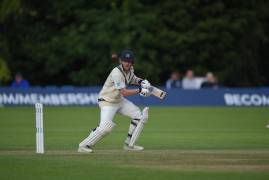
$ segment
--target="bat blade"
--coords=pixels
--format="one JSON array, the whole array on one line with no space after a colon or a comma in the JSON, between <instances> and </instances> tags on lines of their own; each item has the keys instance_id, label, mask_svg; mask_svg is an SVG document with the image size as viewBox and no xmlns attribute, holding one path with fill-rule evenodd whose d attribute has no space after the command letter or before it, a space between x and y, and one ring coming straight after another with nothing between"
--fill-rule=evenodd
<instances>
[{"instance_id":1,"label":"bat blade","mask_svg":"<svg viewBox=\"0 0 269 180\"><path fill-rule=\"evenodd\" d=\"M152 95L153 95L158 98L162 100L165 98L166 94L166 92L156 87L152 86L151 86L150 90Z\"/></svg>"}]
</instances>

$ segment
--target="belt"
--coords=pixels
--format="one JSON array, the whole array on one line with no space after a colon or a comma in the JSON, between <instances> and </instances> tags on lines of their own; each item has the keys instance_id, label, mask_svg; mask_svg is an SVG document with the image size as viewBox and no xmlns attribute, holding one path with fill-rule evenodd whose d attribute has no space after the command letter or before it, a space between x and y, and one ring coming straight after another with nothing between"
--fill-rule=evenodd
<instances>
[{"instance_id":1,"label":"belt","mask_svg":"<svg viewBox=\"0 0 269 180\"><path fill-rule=\"evenodd\" d=\"M106 100L102 98L98 98L98 102L103 101L104 101Z\"/></svg>"}]
</instances>

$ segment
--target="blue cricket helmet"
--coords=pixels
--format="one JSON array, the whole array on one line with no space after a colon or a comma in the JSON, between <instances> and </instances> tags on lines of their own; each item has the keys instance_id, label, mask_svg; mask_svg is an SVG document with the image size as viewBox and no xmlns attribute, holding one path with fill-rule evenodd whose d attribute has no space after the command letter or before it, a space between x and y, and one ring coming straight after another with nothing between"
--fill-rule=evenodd
<instances>
[{"instance_id":1,"label":"blue cricket helmet","mask_svg":"<svg viewBox=\"0 0 269 180\"><path fill-rule=\"evenodd\" d=\"M134 63L135 58L133 52L129 50L126 50L122 51L122 52L120 56L120 60L128 62Z\"/></svg>"}]
</instances>

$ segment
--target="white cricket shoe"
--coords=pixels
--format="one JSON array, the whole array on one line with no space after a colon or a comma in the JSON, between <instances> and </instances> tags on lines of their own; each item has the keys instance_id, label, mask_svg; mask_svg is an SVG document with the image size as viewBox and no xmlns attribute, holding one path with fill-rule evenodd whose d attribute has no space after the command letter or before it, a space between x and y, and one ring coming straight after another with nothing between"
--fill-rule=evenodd
<instances>
[{"instance_id":1,"label":"white cricket shoe","mask_svg":"<svg viewBox=\"0 0 269 180\"><path fill-rule=\"evenodd\" d=\"M129 151L141 151L145 148L144 147L135 145L133 146L124 145L123 149Z\"/></svg>"},{"instance_id":2,"label":"white cricket shoe","mask_svg":"<svg viewBox=\"0 0 269 180\"><path fill-rule=\"evenodd\" d=\"M269 124L265 126L267 127L265 128L269 128Z\"/></svg>"},{"instance_id":3,"label":"white cricket shoe","mask_svg":"<svg viewBox=\"0 0 269 180\"><path fill-rule=\"evenodd\" d=\"M79 146L78 151L78 152L83 153L90 153L94 151L90 148L91 147L84 146Z\"/></svg>"}]
</instances>

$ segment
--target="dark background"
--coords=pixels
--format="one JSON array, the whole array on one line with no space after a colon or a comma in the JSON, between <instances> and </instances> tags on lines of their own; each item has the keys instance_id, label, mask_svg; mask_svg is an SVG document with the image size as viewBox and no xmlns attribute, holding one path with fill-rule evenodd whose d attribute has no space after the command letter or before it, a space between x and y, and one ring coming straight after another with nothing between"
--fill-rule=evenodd
<instances>
[{"instance_id":1,"label":"dark background","mask_svg":"<svg viewBox=\"0 0 269 180\"><path fill-rule=\"evenodd\" d=\"M263 0L140 0L133 1L129 0L116 0L49 0L45 1L35 0L0 0L0 85L5 87L9 85L15 73L19 71L30 81L31 85L74 85L78 86L101 85L110 71L118 63L112 61L111 56L113 52L119 52L125 49L132 49L136 56L135 68L137 75L147 78L154 84L162 86L172 70L177 70L184 74L186 70L192 68L197 76L204 76L207 71L213 71L217 76L220 84L224 86L239 87L269 86L268 40L269 36L268 28L269 18L269 1Z\"/></svg>"}]
</instances>

